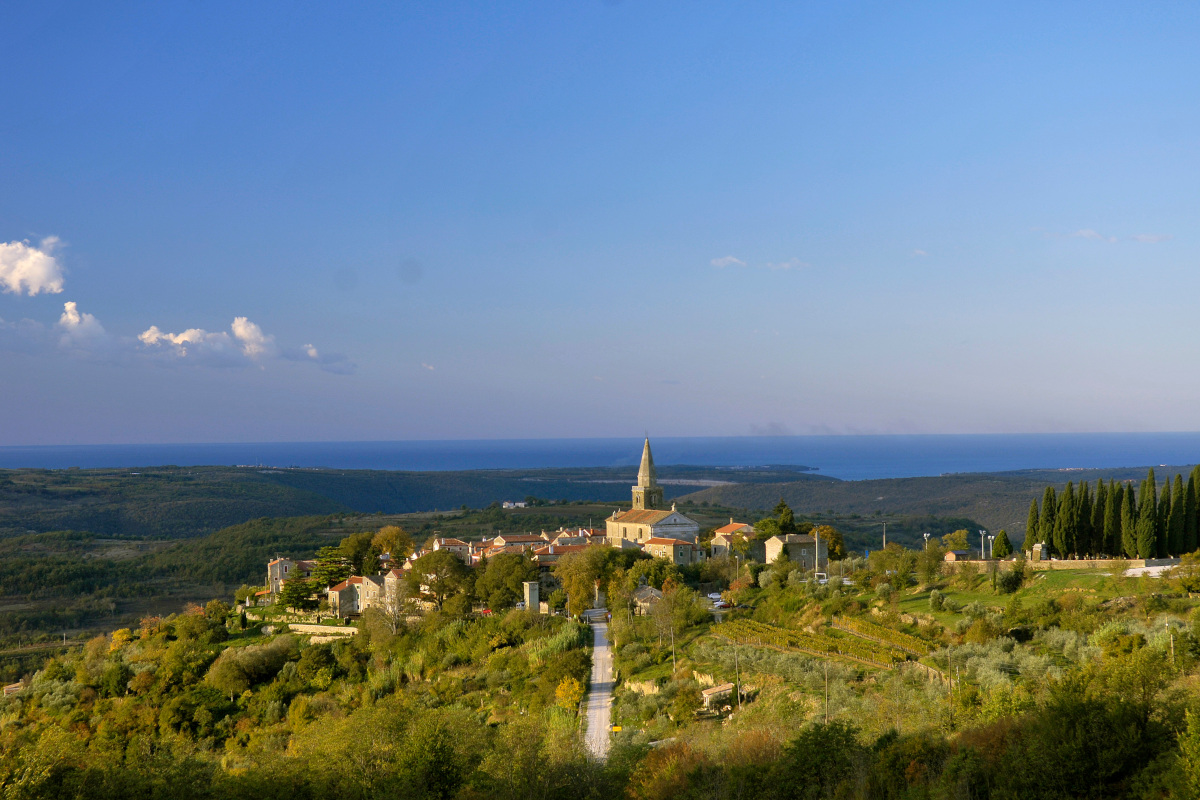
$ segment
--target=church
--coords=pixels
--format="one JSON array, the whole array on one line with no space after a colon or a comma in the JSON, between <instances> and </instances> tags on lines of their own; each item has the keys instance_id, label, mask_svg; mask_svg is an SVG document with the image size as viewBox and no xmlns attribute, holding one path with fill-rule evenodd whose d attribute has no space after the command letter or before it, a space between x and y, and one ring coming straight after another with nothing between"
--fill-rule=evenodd
<instances>
[{"instance_id":1,"label":"church","mask_svg":"<svg viewBox=\"0 0 1200 800\"><path fill-rule=\"evenodd\" d=\"M636 485L632 487L633 508L628 511L616 511L606 521L607 542L613 547L640 547L652 539L669 539L695 543L699 533L699 524L676 510L673 504L670 509L662 509L664 502L664 492L658 482L648 437L645 442Z\"/></svg>"}]
</instances>

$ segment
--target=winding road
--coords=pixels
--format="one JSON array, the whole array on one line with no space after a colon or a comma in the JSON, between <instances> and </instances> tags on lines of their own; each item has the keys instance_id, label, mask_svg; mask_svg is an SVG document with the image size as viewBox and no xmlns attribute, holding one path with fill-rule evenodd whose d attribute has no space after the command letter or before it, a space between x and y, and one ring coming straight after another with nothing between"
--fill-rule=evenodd
<instances>
[{"instance_id":1,"label":"winding road","mask_svg":"<svg viewBox=\"0 0 1200 800\"><path fill-rule=\"evenodd\" d=\"M599 609L588 612L594 639L592 657L593 664L586 704L587 725L586 730L586 745L593 758L599 760L606 759L610 744L612 693L614 681L612 655L607 636L606 610Z\"/></svg>"}]
</instances>

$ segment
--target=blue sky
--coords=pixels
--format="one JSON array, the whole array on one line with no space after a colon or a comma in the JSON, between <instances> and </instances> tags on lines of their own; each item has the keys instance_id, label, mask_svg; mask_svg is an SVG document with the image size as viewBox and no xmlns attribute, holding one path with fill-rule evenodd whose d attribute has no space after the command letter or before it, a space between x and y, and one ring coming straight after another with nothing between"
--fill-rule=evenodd
<instances>
[{"instance_id":1,"label":"blue sky","mask_svg":"<svg viewBox=\"0 0 1200 800\"><path fill-rule=\"evenodd\" d=\"M1200 393L1200 251L1196 228L1200 180L1200 10L1184 4L607 3L582 1L506 4L6 3L0 10L6 41L0 90L0 444L755 434L1195 430Z\"/></svg>"}]
</instances>

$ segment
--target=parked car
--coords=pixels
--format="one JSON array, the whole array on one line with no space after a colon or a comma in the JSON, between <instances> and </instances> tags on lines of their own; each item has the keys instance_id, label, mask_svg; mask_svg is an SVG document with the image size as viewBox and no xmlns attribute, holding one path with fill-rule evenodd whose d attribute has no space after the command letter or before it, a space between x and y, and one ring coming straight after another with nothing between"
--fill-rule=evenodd
<instances>
[{"instance_id":1,"label":"parked car","mask_svg":"<svg viewBox=\"0 0 1200 800\"><path fill-rule=\"evenodd\" d=\"M707 599L714 601L722 600L722 595L716 592L707 594Z\"/></svg>"},{"instance_id":2,"label":"parked car","mask_svg":"<svg viewBox=\"0 0 1200 800\"><path fill-rule=\"evenodd\" d=\"M713 609L726 609L730 608L730 604L723 600L719 600L713 603Z\"/></svg>"}]
</instances>

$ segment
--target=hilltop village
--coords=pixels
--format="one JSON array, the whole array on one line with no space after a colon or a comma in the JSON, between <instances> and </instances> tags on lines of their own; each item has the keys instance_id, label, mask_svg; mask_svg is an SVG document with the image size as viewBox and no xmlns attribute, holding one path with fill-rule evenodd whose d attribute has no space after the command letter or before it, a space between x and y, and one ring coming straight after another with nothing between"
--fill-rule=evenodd
<instances>
[{"instance_id":1,"label":"hilltop village","mask_svg":"<svg viewBox=\"0 0 1200 800\"><path fill-rule=\"evenodd\" d=\"M530 610L550 611L549 602L534 598L550 597L563 587L553 568L563 557L599 546L642 553L681 568L698 565L715 555L768 564L783 557L802 570L824 571L828 563L828 543L811 534L782 533L761 539L753 525L733 521L716 529L707 547L699 544L700 525L672 506L666 509L663 489L659 484L649 439L645 440L630 510L615 510L605 521L605 529L583 528L533 534L506 534L474 541L437 537L407 553L380 552L378 571L350 575L331 585L315 585L310 582L321 567L320 561L278 557L268 561L265 587L248 599L255 606L280 602L297 607L310 606L315 599L320 609L349 621L373 607L387 608L410 601L427 610L437 602L421 570L432 553L455 557L464 567L485 568L489 560L508 555L527 558L536 569L535 590L526 589L521 603L534 602ZM339 574L338 565L325 565L324 576ZM352 565L342 563L340 571L353 571ZM417 593L409 595L415 575ZM652 598L657 590L650 587L645 593ZM285 591L290 581L294 589Z\"/></svg>"}]
</instances>

